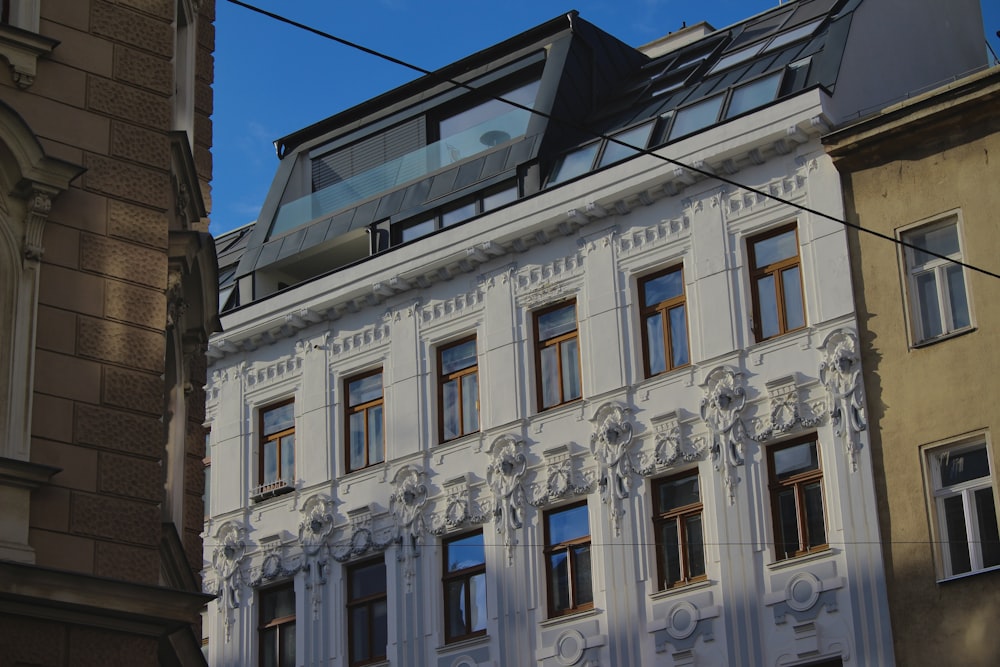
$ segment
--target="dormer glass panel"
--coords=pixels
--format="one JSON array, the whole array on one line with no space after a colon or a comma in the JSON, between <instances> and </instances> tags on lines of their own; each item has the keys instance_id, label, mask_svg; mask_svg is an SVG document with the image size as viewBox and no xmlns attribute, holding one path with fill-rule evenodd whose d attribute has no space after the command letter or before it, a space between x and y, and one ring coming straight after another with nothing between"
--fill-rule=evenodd
<instances>
[{"instance_id":1,"label":"dormer glass panel","mask_svg":"<svg viewBox=\"0 0 1000 667\"><path fill-rule=\"evenodd\" d=\"M646 124L612 135L613 138L637 148L631 148L608 140L598 166L602 167L620 161L637 154L639 149L643 149L647 146L653 123Z\"/></svg>"},{"instance_id":2,"label":"dormer glass panel","mask_svg":"<svg viewBox=\"0 0 1000 667\"><path fill-rule=\"evenodd\" d=\"M689 106L677 112L670 134L670 139L675 139L685 135L690 134L714 124L717 120L725 95L717 95Z\"/></svg>"},{"instance_id":3,"label":"dormer glass panel","mask_svg":"<svg viewBox=\"0 0 1000 667\"><path fill-rule=\"evenodd\" d=\"M726 115L727 119L772 102L776 96L781 79L782 71L778 71L770 75L762 77L734 89Z\"/></svg>"},{"instance_id":4,"label":"dormer glass panel","mask_svg":"<svg viewBox=\"0 0 1000 667\"><path fill-rule=\"evenodd\" d=\"M792 29L778 35L769 43L766 50L771 50L788 44L812 34L818 25L822 22L822 18Z\"/></svg>"},{"instance_id":5,"label":"dormer glass panel","mask_svg":"<svg viewBox=\"0 0 1000 667\"><path fill-rule=\"evenodd\" d=\"M600 146L600 142L594 142L574 151L568 153L561 158L552 172L548 185L554 185L574 178L590 171L597 153Z\"/></svg>"},{"instance_id":6,"label":"dormer glass panel","mask_svg":"<svg viewBox=\"0 0 1000 667\"><path fill-rule=\"evenodd\" d=\"M498 99L491 98L476 105L444 118L438 124L440 165L445 166L506 142L525 133L531 115L529 111L518 108ZM536 80L499 95L503 99L531 108L534 103L540 82Z\"/></svg>"}]
</instances>

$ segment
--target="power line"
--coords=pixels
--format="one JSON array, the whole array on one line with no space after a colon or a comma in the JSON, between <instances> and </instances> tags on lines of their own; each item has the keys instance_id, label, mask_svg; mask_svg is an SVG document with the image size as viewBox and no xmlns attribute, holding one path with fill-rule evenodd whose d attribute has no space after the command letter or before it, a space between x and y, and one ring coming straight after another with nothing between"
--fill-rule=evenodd
<instances>
[{"instance_id":1,"label":"power line","mask_svg":"<svg viewBox=\"0 0 1000 667\"><path fill-rule=\"evenodd\" d=\"M486 94L489 98L542 117L599 139L616 144L640 154L651 156L665 162L740 189L769 199L856 230L926 254L976 272L999 279L1000 274L913 244L883 233L789 200L765 190L744 184L727 177L664 155L653 149L635 146L613 136L601 133L583 125L496 95ZM472 92L482 91L477 87L445 76L377 50L346 39L239 0L228 0L230 3L375 57L430 77L442 83L448 83Z\"/></svg>"}]
</instances>

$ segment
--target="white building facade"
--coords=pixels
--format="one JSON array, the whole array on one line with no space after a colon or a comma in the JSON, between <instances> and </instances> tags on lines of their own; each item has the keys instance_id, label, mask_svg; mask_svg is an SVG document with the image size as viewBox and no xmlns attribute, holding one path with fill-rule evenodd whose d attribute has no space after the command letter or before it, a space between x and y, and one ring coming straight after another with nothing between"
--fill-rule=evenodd
<instances>
[{"instance_id":1,"label":"white building facade","mask_svg":"<svg viewBox=\"0 0 1000 667\"><path fill-rule=\"evenodd\" d=\"M220 595L207 612L210 665L486 665L889 665L893 660L844 227L814 212L844 218L839 179L818 138L848 112L838 99L865 95L866 72L848 70L851 49L877 48L856 36L886 13L885 2L792 2L719 32L701 26L621 59L648 103L679 89L718 82L716 94L597 128L601 140L571 139L552 151L553 119L529 141L533 126L496 129L472 155L445 128L472 124L461 114L440 114L432 92L454 87L420 80L389 101L370 125L400 129L420 98L433 100L423 118L445 118L425 137L424 155L438 151L456 164L451 193L405 212L413 178L347 200L329 193L371 173L339 166L346 147L369 146L341 116L290 138L266 208L232 281L240 303L223 313L224 332L213 341L208 400L212 481L206 524L206 587ZM577 42L605 47L609 60L628 49L571 14L442 71L477 88L495 70L498 89L557 119ZM505 166L461 189L462 169L506 151ZM301 200L302 168L311 169L310 213L299 222L286 222ZM936 73L906 71L893 85L906 86ZM750 70L791 43L804 50ZM441 160L427 180L432 193L448 170ZM820 78L833 60L842 64L835 86ZM353 219L334 232L341 209L353 207ZM482 100L466 108L491 118ZM717 103L709 122L692 119ZM369 201L371 224L356 225ZM380 218L391 198L405 203Z\"/></svg>"}]
</instances>

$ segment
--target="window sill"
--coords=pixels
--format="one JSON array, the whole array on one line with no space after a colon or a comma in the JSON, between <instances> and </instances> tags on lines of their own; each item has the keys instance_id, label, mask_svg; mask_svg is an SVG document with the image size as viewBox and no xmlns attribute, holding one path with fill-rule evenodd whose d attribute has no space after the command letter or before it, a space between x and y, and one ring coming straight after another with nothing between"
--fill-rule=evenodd
<instances>
[{"instance_id":1,"label":"window sill","mask_svg":"<svg viewBox=\"0 0 1000 667\"><path fill-rule=\"evenodd\" d=\"M919 349L931 346L935 344L963 336L974 332L978 329L974 326L970 326L934 337L915 342L911 345L911 349Z\"/></svg>"},{"instance_id":2,"label":"window sill","mask_svg":"<svg viewBox=\"0 0 1000 667\"><path fill-rule=\"evenodd\" d=\"M717 582L710 579L705 579L662 590L657 590L648 596L654 601L665 599L714 586Z\"/></svg>"},{"instance_id":3,"label":"window sill","mask_svg":"<svg viewBox=\"0 0 1000 667\"><path fill-rule=\"evenodd\" d=\"M936 580L936 583L941 584L946 584L958 581L979 575L994 572L1000 572L1000 565L986 568L944 578Z\"/></svg>"},{"instance_id":4,"label":"window sill","mask_svg":"<svg viewBox=\"0 0 1000 667\"><path fill-rule=\"evenodd\" d=\"M295 485L290 481L280 481L270 484L261 486L254 490L250 497L254 503L259 503L275 497L287 494L295 491Z\"/></svg>"},{"instance_id":5,"label":"window sill","mask_svg":"<svg viewBox=\"0 0 1000 667\"><path fill-rule=\"evenodd\" d=\"M10 66L13 80L18 87L22 89L28 88L33 82L36 74L38 58L47 55L52 52L60 41L26 30L5 24L0 24L0 53L8 62Z\"/></svg>"},{"instance_id":6,"label":"window sill","mask_svg":"<svg viewBox=\"0 0 1000 667\"><path fill-rule=\"evenodd\" d=\"M446 654L455 651L463 650L490 643L490 636L484 632L483 634L458 640L441 645L436 648L437 654Z\"/></svg>"},{"instance_id":7,"label":"window sill","mask_svg":"<svg viewBox=\"0 0 1000 667\"><path fill-rule=\"evenodd\" d=\"M825 559L835 553L833 549L828 546L819 550L805 554L767 563L766 566L769 570L774 571L795 567L804 563Z\"/></svg>"},{"instance_id":8,"label":"window sill","mask_svg":"<svg viewBox=\"0 0 1000 667\"><path fill-rule=\"evenodd\" d=\"M594 608L571 612L541 621L538 625L543 628L555 627L564 623L575 621L593 616L598 616L602 614L604 610L599 608L593 607Z\"/></svg>"}]
</instances>

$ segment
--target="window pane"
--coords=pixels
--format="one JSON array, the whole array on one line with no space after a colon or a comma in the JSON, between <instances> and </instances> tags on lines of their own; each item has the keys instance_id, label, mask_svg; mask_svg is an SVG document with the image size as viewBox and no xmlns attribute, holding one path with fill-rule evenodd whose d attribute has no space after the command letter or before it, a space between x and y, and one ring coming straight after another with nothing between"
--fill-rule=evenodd
<instances>
[{"instance_id":1,"label":"window pane","mask_svg":"<svg viewBox=\"0 0 1000 667\"><path fill-rule=\"evenodd\" d=\"M791 330L804 326L803 303L799 270L798 266L781 271L786 323L786 329Z\"/></svg>"},{"instance_id":2,"label":"window pane","mask_svg":"<svg viewBox=\"0 0 1000 667\"><path fill-rule=\"evenodd\" d=\"M683 295L683 277L681 271L674 271L643 282L643 305L647 307L655 306L660 303L679 296Z\"/></svg>"},{"instance_id":3,"label":"window pane","mask_svg":"<svg viewBox=\"0 0 1000 667\"><path fill-rule=\"evenodd\" d=\"M669 479L658 486L659 493L658 497L659 505L657 509L658 513L665 513L671 510L700 502L699 481L698 476L692 475L684 477Z\"/></svg>"},{"instance_id":4,"label":"window pane","mask_svg":"<svg viewBox=\"0 0 1000 667\"><path fill-rule=\"evenodd\" d=\"M771 50L792 42L798 39L805 37L813 32L822 19L818 19L811 22L789 30L779 35L772 40L766 50Z\"/></svg>"},{"instance_id":5,"label":"window pane","mask_svg":"<svg viewBox=\"0 0 1000 667\"><path fill-rule=\"evenodd\" d=\"M401 231L401 242L404 243L428 234L434 231L436 227L436 219L432 218L403 228Z\"/></svg>"},{"instance_id":6,"label":"window pane","mask_svg":"<svg viewBox=\"0 0 1000 667\"><path fill-rule=\"evenodd\" d=\"M463 430L464 433L471 433L479 430L478 401L478 373L472 373L462 377Z\"/></svg>"},{"instance_id":7,"label":"window pane","mask_svg":"<svg viewBox=\"0 0 1000 667\"><path fill-rule=\"evenodd\" d=\"M822 489L819 482L804 485L804 497L806 517L806 526L808 541L807 547L813 547L826 544L825 523L824 519Z\"/></svg>"},{"instance_id":8,"label":"window pane","mask_svg":"<svg viewBox=\"0 0 1000 667\"><path fill-rule=\"evenodd\" d=\"M600 143L596 142L569 153L562 157L554 169L549 181L549 186L577 177L590 171Z\"/></svg>"},{"instance_id":9,"label":"window pane","mask_svg":"<svg viewBox=\"0 0 1000 667\"><path fill-rule=\"evenodd\" d=\"M554 545L573 540L589 535L589 520L588 509L586 505L580 505L569 509L552 512L546 515L549 531L549 545Z\"/></svg>"},{"instance_id":10,"label":"window pane","mask_svg":"<svg viewBox=\"0 0 1000 667\"><path fill-rule=\"evenodd\" d=\"M951 562L951 570L950 574L955 575L971 571L971 564L964 512L964 505L961 495L949 496L943 500L944 516L946 527L946 539Z\"/></svg>"},{"instance_id":11,"label":"window pane","mask_svg":"<svg viewBox=\"0 0 1000 667\"><path fill-rule=\"evenodd\" d=\"M670 135L671 139L689 134L714 124L717 120L724 95L719 95L678 111Z\"/></svg>"},{"instance_id":12,"label":"window pane","mask_svg":"<svg viewBox=\"0 0 1000 667\"><path fill-rule=\"evenodd\" d=\"M664 584L667 588L680 580L680 548L677 522L674 518L661 524L660 531Z\"/></svg>"},{"instance_id":13,"label":"window pane","mask_svg":"<svg viewBox=\"0 0 1000 667\"><path fill-rule=\"evenodd\" d=\"M364 412L353 413L349 416L350 436L350 463L349 467L354 470L365 466L365 434L364 430L365 416Z\"/></svg>"},{"instance_id":14,"label":"window pane","mask_svg":"<svg viewBox=\"0 0 1000 667\"><path fill-rule=\"evenodd\" d=\"M551 607L557 611L569 608L570 604L568 569L568 554L564 551L553 554L549 556L549 575L551 579Z\"/></svg>"},{"instance_id":15,"label":"window pane","mask_svg":"<svg viewBox=\"0 0 1000 667\"><path fill-rule=\"evenodd\" d=\"M486 579L485 574L481 573L474 576L470 579L470 618L472 625L469 629L469 632L474 632L486 630L487 620L486 591Z\"/></svg>"},{"instance_id":16,"label":"window pane","mask_svg":"<svg viewBox=\"0 0 1000 667\"><path fill-rule=\"evenodd\" d=\"M664 342L663 319L661 313L656 313L646 318L647 336L648 350L647 348L649 373L654 374L660 373L666 371L666 365L664 349Z\"/></svg>"},{"instance_id":17,"label":"window pane","mask_svg":"<svg viewBox=\"0 0 1000 667\"><path fill-rule=\"evenodd\" d=\"M775 476L779 481L810 470L815 470L819 468L817 447L815 442L807 442L796 445L775 450L773 455Z\"/></svg>"},{"instance_id":18,"label":"window pane","mask_svg":"<svg viewBox=\"0 0 1000 667\"><path fill-rule=\"evenodd\" d=\"M350 609L351 619L351 635L350 639L352 648L352 652L351 656L352 662L362 662L371 658L369 650L369 639L370 629L368 620L368 610L364 605Z\"/></svg>"},{"instance_id":19,"label":"window pane","mask_svg":"<svg viewBox=\"0 0 1000 667\"><path fill-rule=\"evenodd\" d=\"M289 435L281 439L281 476L283 479L290 480L294 474L294 435Z\"/></svg>"},{"instance_id":20,"label":"window pane","mask_svg":"<svg viewBox=\"0 0 1000 667\"><path fill-rule=\"evenodd\" d=\"M685 523L687 543L688 573L689 578L701 577L705 575L705 565L702 520L701 514L693 516L685 517Z\"/></svg>"},{"instance_id":21,"label":"window pane","mask_svg":"<svg viewBox=\"0 0 1000 667\"><path fill-rule=\"evenodd\" d=\"M591 560L591 546L588 544L573 547L574 559L574 584L575 604L576 606L593 602Z\"/></svg>"},{"instance_id":22,"label":"window pane","mask_svg":"<svg viewBox=\"0 0 1000 667\"><path fill-rule=\"evenodd\" d=\"M351 573L351 599L355 600L386 592L385 567L384 562L378 561L353 569Z\"/></svg>"},{"instance_id":23,"label":"window pane","mask_svg":"<svg viewBox=\"0 0 1000 667\"><path fill-rule=\"evenodd\" d=\"M454 380L443 383L442 387L442 405L443 431L442 435L443 439L451 439L460 436L458 420L459 420L458 397L458 380Z\"/></svg>"},{"instance_id":24,"label":"window pane","mask_svg":"<svg viewBox=\"0 0 1000 667\"><path fill-rule=\"evenodd\" d=\"M466 580L449 581L446 585L446 606L448 629L448 635L451 637L459 637L469 633L466 624L465 594Z\"/></svg>"},{"instance_id":25,"label":"window pane","mask_svg":"<svg viewBox=\"0 0 1000 667\"><path fill-rule=\"evenodd\" d=\"M950 265L945 270L951 310L952 330L962 329L971 325L964 279L963 266Z\"/></svg>"},{"instance_id":26,"label":"window pane","mask_svg":"<svg viewBox=\"0 0 1000 667\"><path fill-rule=\"evenodd\" d=\"M645 148L648 142L649 135L653 125L651 122L612 136L612 137L637 148ZM639 151L608 141L599 164L602 167L635 155Z\"/></svg>"},{"instance_id":27,"label":"window pane","mask_svg":"<svg viewBox=\"0 0 1000 667\"><path fill-rule=\"evenodd\" d=\"M447 571L452 572L464 569L485 563L484 546L484 539L482 531L471 535L450 541L445 544Z\"/></svg>"},{"instance_id":28,"label":"window pane","mask_svg":"<svg viewBox=\"0 0 1000 667\"><path fill-rule=\"evenodd\" d=\"M384 599L373 603L372 636L372 650L373 656L383 656L386 654L388 629L388 622L387 603Z\"/></svg>"},{"instance_id":29,"label":"window pane","mask_svg":"<svg viewBox=\"0 0 1000 667\"><path fill-rule=\"evenodd\" d=\"M976 448L955 453L950 452L940 457L940 483L942 487L946 487L989 476L990 472L987 449L984 445Z\"/></svg>"},{"instance_id":30,"label":"window pane","mask_svg":"<svg viewBox=\"0 0 1000 667\"><path fill-rule=\"evenodd\" d=\"M262 637L261 658L261 663L262 667L278 667L277 646L277 632L276 628L271 628L261 632Z\"/></svg>"},{"instance_id":31,"label":"window pane","mask_svg":"<svg viewBox=\"0 0 1000 667\"><path fill-rule=\"evenodd\" d=\"M289 403L282 406L266 410L263 414L264 435L268 435L289 429L294 427L294 403Z\"/></svg>"},{"instance_id":32,"label":"window pane","mask_svg":"<svg viewBox=\"0 0 1000 667\"><path fill-rule=\"evenodd\" d=\"M681 306L670 309L669 313L671 330L671 339L673 359L673 365L675 368L689 363L686 317L685 307Z\"/></svg>"},{"instance_id":33,"label":"window pane","mask_svg":"<svg viewBox=\"0 0 1000 667\"><path fill-rule=\"evenodd\" d=\"M518 189L516 185L488 194L483 197L483 211L486 212L516 200L518 193Z\"/></svg>"},{"instance_id":34,"label":"window pane","mask_svg":"<svg viewBox=\"0 0 1000 667\"><path fill-rule=\"evenodd\" d=\"M733 94L725 117L730 118L750 110L767 104L775 98L782 73L780 71L734 89Z\"/></svg>"},{"instance_id":35,"label":"window pane","mask_svg":"<svg viewBox=\"0 0 1000 667\"><path fill-rule=\"evenodd\" d=\"M382 397L382 373L378 373L351 381L348 386L349 402L349 406L354 406L374 400Z\"/></svg>"},{"instance_id":36,"label":"window pane","mask_svg":"<svg viewBox=\"0 0 1000 667\"><path fill-rule=\"evenodd\" d=\"M778 543L776 547L779 557L793 557L799 548L798 524L796 511L795 494L794 489L789 488L777 493L778 517Z\"/></svg>"},{"instance_id":37,"label":"window pane","mask_svg":"<svg viewBox=\"0 0 1000 667\"><path fill-rule=\"evenodd\" d=\"M998 527L994 496L992 487L975 490L976 516L982 553L983 567L991 567L1000 565L1000 533Z\"/></svg>"},{"instance_id":38,"label":"window pane","mask_svg":"<svg viewBox=\"0 0 1000 667\"><path fill-rule=\"evenodd\" d=\"M578 342L575 338L564 342L559 345L562 357L562 366L563 400L567 401L581 397L580 374L579 367Z\"/></svg>"},{"instance_id":39,"label":"window pane","mask_svg":"<svg viewBox=\"0 0 1000 667\"><path fill-rule=\"evenodd\" d=\"M954 223L926 230L919 230L907 233L905 240L913 245L942 255L949 256L960 252L957 227ZM923 264L930 261L938 261L936 257L917 250L913 251L915 264Z\"/></svg>"},{"instance_id":40,"label":"window pane","mask_svg":"<svg viewBox=\"0 0 1000 667\"><path fill-rule=\"evenodd\" d=\"M922 273L916 277L917 287L917 299L920 304L920 321L921 333L924 338L931 338L942 335L941 312L938 302L937 280L932 270L925 273Z\"/></svg>"},{"instance_id":41,"label":"window pane","mask_svg":"<svg viewBox=\"0 0 1000 667\"><path fill-rule=\"evenodd\" d=\"M760 314L760 325L761 337L765 339L779 334L779 326L774 275L768 275L757 280L757 289Z\"/></svg>"},{"instance_id":42,"label":"window pane","mask_svg":"<svg viewBox=\"0 0 1000 667\"><path fill-rule=\"evenodd\" d=\"M264 456L263 475L262 484L268 484L274 482L277 478L277 441L273 440L264 443Z\"/></svg>"},{"instance_id":43,"label":"window pane","mask_svg":"<svg viewBox=\"0 0 1000 667\"><path fill-rule=\"evenodd\" d=\"M448 210L442 213L441 218L442 227L446 227L468 219L476 215L476 207L475 202L470 202L456 208Z\"/></svg>"},{"instance_id":44,"label":"window pane","mask_svg":"<svg viewBox=\"0 0 1000 667\"><path fill-rule=\"evenodd\" d=\"M442 373L447 374L476 365L477 361L476 340L468 340L468 341L444 348L441 352L441 357Z\"/></svg>"},{"instance_id":45,"label":"window pane","mask_svg":"<svg viewBox=\"0 0 1000 667\"><path fill-rule=\"evenodd\" d=\"M755 268L764 268L774 263L798 256L797 238L795 229L790 229L783 233L754 242L753 249Z\"/></svg>"},{"instance_id":46,"label":"window pane","mask_svg":"<svg viewBox=\"0 0 1000 667\"><path fill-rule=\"evenodd\" d=\"M576 317L576 308L574 303L566 306L540 314L537 319L538 333L539 341L543 342L555 337L575 330L577 326Z\"/></svg>"},{"instance_id":47,"label":"window pane","mask_svg":"<svg viewBox=\"0 0 1000 667\"><path fill-rule=\"evenodd\" d=\"M378 463L384 461L383 416L382 405L377 405L367 410L368 419L369 457L369 464Z\"/></svg>"},{"instance_id":48,"label":"window pane","mask_svg":"<svg viewBox=\"0 0 1000 667\"><path fill-rule=\"evenodd\" d=\"M558 362L558 351L557 346L551 346L542 349L540 352L543 407L550 407L560 403L559 373Z\"/></svg>"},{"instance_id":49,"label":"window pane","mask_svg":"<svg viewBox=\"0 0 1000 667\"><path fill-rule=\"evenodd\" d=\"M295 624L293 623L287 623L281 626L278 631L280 640L280 663L281 667L294 667L295 663Z\"/></svg>"}]
</instances>

